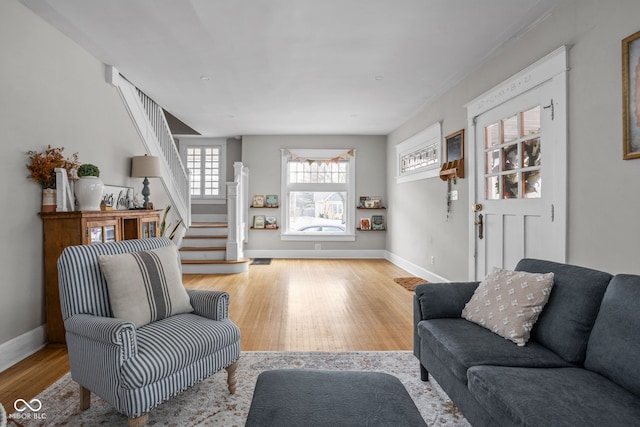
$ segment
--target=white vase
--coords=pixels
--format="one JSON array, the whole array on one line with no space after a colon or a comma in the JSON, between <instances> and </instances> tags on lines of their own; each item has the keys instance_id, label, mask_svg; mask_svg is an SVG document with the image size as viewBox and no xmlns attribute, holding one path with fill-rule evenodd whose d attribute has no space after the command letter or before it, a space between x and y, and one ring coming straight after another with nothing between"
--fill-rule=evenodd
<instances>
[{"instance_id":1,"label":"white vase","mask_svg":"<svg viewBox=\"0 0 640 427\"><path fill-rule=\"evenodd\" d=\"M75 184L75 193L77 201L78 201L79 209L83 211L93 211L100 210L100 207L103 196L103 182L95 176L86 176L80 178Z\"/></svg>"}]
</instances>

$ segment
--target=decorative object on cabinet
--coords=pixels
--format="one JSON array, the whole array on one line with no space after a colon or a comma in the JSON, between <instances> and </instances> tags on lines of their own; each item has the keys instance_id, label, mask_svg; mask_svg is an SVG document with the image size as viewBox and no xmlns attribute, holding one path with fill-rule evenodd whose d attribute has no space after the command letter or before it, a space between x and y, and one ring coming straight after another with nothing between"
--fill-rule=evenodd
<instances>
[{"instance_id":1,"label":"decorative object on cabinet","mask_svg":"<svg viewBox=\"0 0 640 427\"><path fill-rule=\"evenodd\" d=\"M265 205L265 199L264 195L254 195L252 201L252 207L264 207Z\"/></svg>"},{"instance_id":2,"label":"decorative object on cabinet","mask_svg":"<svg viewBox=\"0 0 640 427\"><path fill-rule=\"evenodd\" d=\"M78 173L79 181L76 183L75 188L76 199L80 210L92 211L101 209L101 203L104 183L99 179L100 173L99 168L92 164L82 164L78 169Z\"/></svg>"},{"instance_id":3,"label":"decorative object on cabinet","mask_svg":"<svg viewBox=\"0 0 640 427\"><path fill-rule=\"evenodd\" d=\"M639 31L622 40L622 72L623 94L623 159L626 160L640 158L640 31Z\"/></svg>"},{"instance_id":4,"label":"decorative object on cabinet","mask_svg":"<svg viewBox=\"0 0 640 427\"><path fill-rule=\"evenodd\" d=\"M169 205L164 209L162 219L160 224L160 228L159 237L167 237L173 241L176 235L177 230L184 221L180 218L173 227L171 227L172 223L171 222L167 223L167 217L169 212L171 208L171 205Z\"/></svg>"},{"instance_id":5,"label":"decorative object on cabinet","mask_svg":"<svg viewBox=\"0 0 640 427\"><path fill-rule=\"evenodd\" d=\"M150 191L148 178L161 177L161 165L159 157L145 155L143 156L136 156L132 158L131 167L131 177L144 178L142 194L144 198L143 208L150 209L152 205L149 202Z\"/></svg>"},{"instance_id":6,"label":"decorative object on cabinet","mask_svg":"<svg viewBox=\"0 0 640 427\"><path fill-rule=\"evenodd\" d=\"M265 228L265 216L263 215L255 215L253 218L253 228L256 229L261 229Z\"/></svg>"},{"instance_id":7,"label":"decorative object on cabinet","mask_svg":"<svg viewBox=\"0 0 640 427\"><path fill-rule=\"evenodd\" d=\"M278 207L278 196L276 195L266 195L265 202L265 207L268 207L273 208Z\"/></svg>"},{"instance_id":8,"label":"decorative object on cabinet","mask_svg":"<svg viewBox=\"0 0 640 427\"><path fill-rule=\"evenodd\" d=\"M277 227L277 218L274 216L265 216L265 228L270 229L276 229Z\"/></svg>"},{"instance_id":9,"label":"decorative object on cabinet","mask_svg":"<svg viewBox=\"0 0 640 427\"><path fill-rule=\"evenodd\" d=\"M443 181L451 179L456 180L460 178L464 178L464 128L452 134L448 135L445 139L446 162L442 166L440 172L440 177Z\"/></svg>"},{"instance_id":10,"label":"decorative object on cabinet","mask_svg":"<svg viewBox=\"0 0 640 427\"><path fill-rule=\"evenodd\" d=\"M52 212L56 210L57 204L57 196L56 191L46 191L44 190L55 189L57 177L55 169L60 168L66 170L69 179L76 179L76 170L78 167L78 153L74 153L71 157L65 158L63 154L64 147L52 147L49 145L43 152L33 151L28 151L29 162L26 166L30 172L28 178L41 185L42 191L42 212Z\"/></svg>"},{"instance_id":11,"label":"decorative object on cabinet","mask_svg":"<svg viewBox=\"0 0 640 427\"><path fill-rule=\"evenodd\" d=\"M369 218L361 218L360 221L360 229L363 230L371 230L371 219Z\"/></svg>"},{"instance_id":12,"label":"decorative object on cabinet","mask_svg":"<svg viewBox=\"0 0 640 427\"><path fill-rule=\"evenodd\" d=\"M160 221L159 212L143 210L104 211L49 212L40 214L43 221L43 232L45 303L47 330L47 339L49 343L65 343L65 332L60 311L60 304L58 286L58 273L56 263L63 249L68 246L153 237L159 237Z\"/></svg>"},{"instance_id":13,"label":"decorative object on cabinet","mask_svg":"<svg viewBox=\"0 0 640 427\"><path fill-rule=\"evenodd\" d=\"M372 215L371 218L371 229L374 230L386 230L384 216L382 215Z\"/></svg>"},{"instance_id":14,"label":"decorative object on cabinet","mask_svg":"<svg viewBox=\"0 0 640 427\"><path fill-rule=\"evenodd\" d=\"M103 186L102 201L105 207L110 207L115 210L126 210L133 207L133 188L131 187L108 185Z\"/></svg>"}]
</instances>

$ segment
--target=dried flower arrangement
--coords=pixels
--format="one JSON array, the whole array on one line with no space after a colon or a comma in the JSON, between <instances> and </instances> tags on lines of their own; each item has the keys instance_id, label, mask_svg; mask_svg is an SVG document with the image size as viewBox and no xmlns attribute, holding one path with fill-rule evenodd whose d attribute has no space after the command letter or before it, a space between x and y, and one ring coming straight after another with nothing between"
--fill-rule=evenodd
<instances>
[{"instance_id":1,"label":"dried flower arrangement","mask_svg":"<svg viewBox=\"0 0 640 427\"><path fill-rule=\"evenodd\" d=\"M49 145L47 149L42 152L32 151L27 152L30 162L26 165L30 172L28 178L41 185L43 189L56 187L56 181L55 168L63 168L67 170L68 178L75 179L75 172L79 166L78 157L78 153L74 153L70 158L65 158L63 154L64 147L55 148Z\"/></svg>"}]
</instances>

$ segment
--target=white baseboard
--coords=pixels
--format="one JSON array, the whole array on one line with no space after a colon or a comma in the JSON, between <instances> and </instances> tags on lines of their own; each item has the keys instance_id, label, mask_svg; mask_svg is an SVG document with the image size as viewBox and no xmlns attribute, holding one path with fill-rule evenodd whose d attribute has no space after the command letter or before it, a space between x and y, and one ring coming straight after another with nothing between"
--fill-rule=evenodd
<instances>
[{"instance_id":1,"label":"white baseboard","mask_svg":"<svg viewBox=\"0 0 640 427\"><path fill-rule=\"evenodd\" d=\"M13 365L43 348L46 344L46 324L38 327L30 331L12 339L0 345L0 372L5 370Z\"/></svg>"},{"instance_id":2,"label":"white baseboard","mask_svg":"<svg viewBox=\"0 0 640 427\"><path fill-rule=\"evenodd\" d=\"M432 272L387 251L385 258L389 261L401 268L407 271L417 277L420 277L430 282L438 283L439 282L449 282L451 281Z\"/></svg>"},{"instance_id":3,"label":"white baseboard","mask_svg":"<svg viewBox=\"0 0 640 427\"><path fill-rule=\"evenodd\" d=\"M385 250L245 250L245 257L250 258L273 258L306 259L315 259L324 258L328 259L359 258L385 258Z\"/></svg>"}]
</instances>

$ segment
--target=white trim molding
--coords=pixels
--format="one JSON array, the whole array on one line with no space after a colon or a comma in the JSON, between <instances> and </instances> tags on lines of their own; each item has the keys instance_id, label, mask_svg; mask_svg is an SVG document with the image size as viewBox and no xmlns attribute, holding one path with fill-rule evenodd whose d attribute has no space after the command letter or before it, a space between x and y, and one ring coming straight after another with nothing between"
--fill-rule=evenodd
<instances>
[{"instance_id":1,"label":"white trim molding","mask_svg":"<svg viewBox=\"0 0 640 427\"><path fill-rule=\"evenodd\" d=\"M41 349L46 345L46 323L30 331L12 339L0 345L0 372L5 370Z\"/></svg>"},{"instance_id":2,"label":"white trim molding","mask_svg":"<svg viewBox=\"0 0 640 427\"><path fill-rule=\"evenodd\" d=\"M392 253L387 251L385 257L385 259L412 274L417 277L422 278L432 283L439 283L450 282L450 280L436 274L413 263Z\"/></svg>"}]
</instances>

